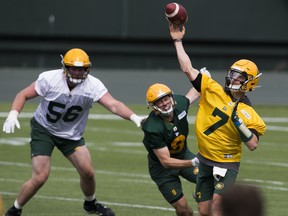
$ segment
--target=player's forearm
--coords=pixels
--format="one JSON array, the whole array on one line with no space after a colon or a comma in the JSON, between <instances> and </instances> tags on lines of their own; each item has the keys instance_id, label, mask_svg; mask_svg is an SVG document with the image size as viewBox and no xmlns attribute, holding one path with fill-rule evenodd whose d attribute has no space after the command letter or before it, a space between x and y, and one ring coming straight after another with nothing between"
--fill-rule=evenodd
<instances>
[{"instance_id":1,"label":"player's forearm","mask_svg":"<svg viewBox=\"0 0 288 216\"><path fill-rule=\"evenodd\" d=\"M181 70L183 71L190 81L194 81L197 76L199 72L195 69L193 67L190 59L183 46L182 41L177 41L179 42L174 42L177 54L177 55Z\"/></svg>"},{"instance_id":2,"label":"player's forearm","mask_svg":"<svg viewBox=\"0 0 288 216\"><path fill-rule=\"evenodd\" d=\"M26 98L23 94L22 92L19 92L15 97L11 107L11 110L15 110L19 113L21 112L24 106L27 99Z\"/></svg>"},{"instance_id":3,"label":"player's forearm","mask_svg":"<svg viewBox=\"0 0 288 216\"><path fill-rule=\"evenodd\" d=\"M177 169L183 168L192 167L192 163L191 160L183 160L172 158L168 158L166 159L161 161L161 163L164 168Z\"/></svg>"},{"instance_id":4,"label":"player's forearm","mask_svg":"<svg viewBox=\"0 0 288 216\"><path fill-rule=\"evenodd\" d=\"M112 107L110 111L111 111L115 114L116 114L124 119L129 120L132 114L134 114L134 112L128 107L123 103L119 101Z\"/></svg>"}]
</instances>

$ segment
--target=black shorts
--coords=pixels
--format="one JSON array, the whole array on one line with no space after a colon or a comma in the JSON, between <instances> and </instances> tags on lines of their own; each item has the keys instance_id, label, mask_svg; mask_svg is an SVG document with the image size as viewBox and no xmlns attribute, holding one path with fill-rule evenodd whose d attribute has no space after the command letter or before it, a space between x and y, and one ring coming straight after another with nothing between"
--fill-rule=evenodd
<instances>
[{"instance_id":1,"label":"black shorts","mask_svg":"<svg viewBox=\"0 0 288 216\"><path fill-rule=\"evenodd\" d=\"M223 194L223 193L230 185L235 183L237 176L238 172L231 170L228 169L224 177L221 177L218 182L214 177L213 174L213 166L209 166L202 163L200 163L199 168L199 172L197 181L195 194L196 196L196 201L199 202L210 200L213 198L213 194Z\"/></svg>"},{"instance_id":2,"label":"black shorts","mask_svg":"<svg viewBox=\"0 0 288 216\"><path fill-rule=\"evenodd\" d=\"M158 188L166 200L171 204L177 201L181 198L183 197L183 191L180 176L192 183L196 183L196 181L198 173L198 167L192 167L180 169L166 169L162 166L160 162L149 160L149 172L151 177L153 181L157 184ZM187 151L184 159L189 160L187 159L192 159L196 156L194 154L188 151ZM191 191L191 195L192 197L192 193Z\"/></svg>"}]
</instances>

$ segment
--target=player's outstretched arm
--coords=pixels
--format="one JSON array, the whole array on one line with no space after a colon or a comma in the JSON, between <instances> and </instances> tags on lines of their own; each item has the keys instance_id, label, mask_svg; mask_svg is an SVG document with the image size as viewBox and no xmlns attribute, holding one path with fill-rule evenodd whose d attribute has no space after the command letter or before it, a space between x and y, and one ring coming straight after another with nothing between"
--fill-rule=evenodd
<instances>
[{"instance_id":1,"label":"player's outstretched arm","mask_svg":"<svg viewBox=\"0 0 288 216\"><path fill-rule=\"evenodd\" d=\"M15 97L11 107L11 111L10 111L8 116L3 126L3 132L8 133L14 133L14 131L15 125L19 130L20 128L20 124L18 120L18 116L19 114L22 110L25 104L26 100L36 97L38 95L35 89L35 82L32 83L32 84L19 92Z\"/></svg>"},{"instance_id":2,"label":"player's outstretched arm","mask_svg":"<svg viewBox=\"0 0 288 216\"><path fill-rule=\"evenodd\" d=\"M199 73L199 72L197 69L193 68L191 61L189 57L185 51L184 46L183 48L182 40L185 34L185 26L181 27L173 25L174 24L169 23L170 34L175 46L179 63L181 69L189 79L190 81L194 81Z\"/></svg>"},{"instance_id":3,"label":"player's outstretched arm","mask_svg":"<svg viewBox=\"0 0 288 216\"><path fill-rule=\"evenodd\" d=\"M136 125L138 127L140 127L143 122L148 117L146 116L139 116L134 113L131 109L122 102L116 99L108 92L106 92L98 102L107 109L114 114L115 114L123 118L124 119L133 121Z\"/></svg>"}]
</instances>

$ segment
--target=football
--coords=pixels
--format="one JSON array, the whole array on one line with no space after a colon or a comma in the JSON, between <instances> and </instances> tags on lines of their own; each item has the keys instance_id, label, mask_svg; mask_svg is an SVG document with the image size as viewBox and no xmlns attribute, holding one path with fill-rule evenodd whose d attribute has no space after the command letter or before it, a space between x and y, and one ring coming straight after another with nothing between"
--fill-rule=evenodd
<instances>
[{"instance_id":1,"label":"football","mask_svg":"<svg viewBox=\"0 0 288 216\"><path fill-rule=\"evenodd\" d=\"M177 3L173 2L175 3L170 3L166 5L165 10L165 14L168 21L175 25L179 26L184 24L187 22L188 18L187 12L185 8L181 5Z\"/></svg>"}]
</instances>

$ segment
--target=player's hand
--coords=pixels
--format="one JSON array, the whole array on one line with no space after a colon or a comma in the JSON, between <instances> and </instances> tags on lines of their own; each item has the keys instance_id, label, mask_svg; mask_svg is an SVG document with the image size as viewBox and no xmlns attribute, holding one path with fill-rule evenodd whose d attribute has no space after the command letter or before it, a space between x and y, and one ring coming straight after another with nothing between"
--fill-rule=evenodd
<instances>
[{"instance_id":1,"label":"player's hand","mask_svg":"<svg viewBox=\"0 0 288 216\"><path fill-rule=\"evenodd\" d=\"M196 157L195 157L191 160L192 166L197 167L199 166L199 162L200 163L198 158Z\"/></svg>"},{"instance_id":2,"label":"player's hand","mask_svg":"<svg viewBox=\"0 0 288 216\"><path fill-rule=\"evenodd\" d=\"M239 121L239 117L238 116L237 109L240 99L239 97L235 103L234 107L232 111L231 118L234 123L240 122Z\"/></svg>"},{"instance_id":3,"label":"player's hand","mask_svg":"<svg viewBox=\"0 0 288 216\"><path fill-rule=\"evenodd\" d=\"M133 114L130 116L130 120L134 122L138 128L139 127L140 127L143 122L145 121L148 116L139 116L135 114Z\"/></svg>"},{"instance_id":4,"label":"player's hand","mask_svg":"<svg viewBox=\"0 0 288 216\"><path fill-rule=\"evenodd\" d=\"M184 37L185 33L185 26L181 26L183 27L173 25L170 21L169 23L170 35L173 40L178 39L182 39Z\"/></svg>"},{"instance_id":5,"label":"player's hand","mask_svg":"<svg viewBox=\"0 0 288 216\"><path fill-rule=\"evenodd\" d=\"M15 110L11 110L9 113L9 114L3 126L3 132L8 133L14 133L14 132L15 124L17 128L20 129L20 124L17 118L18 118L19 112Z\"/></svg>"}]
</instances>

